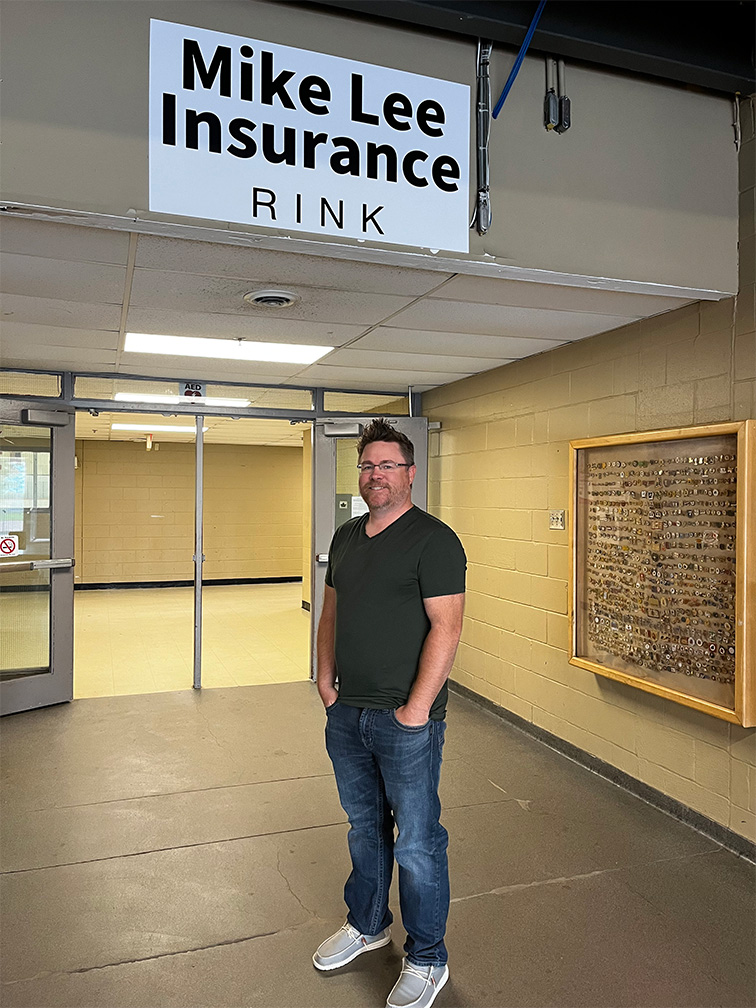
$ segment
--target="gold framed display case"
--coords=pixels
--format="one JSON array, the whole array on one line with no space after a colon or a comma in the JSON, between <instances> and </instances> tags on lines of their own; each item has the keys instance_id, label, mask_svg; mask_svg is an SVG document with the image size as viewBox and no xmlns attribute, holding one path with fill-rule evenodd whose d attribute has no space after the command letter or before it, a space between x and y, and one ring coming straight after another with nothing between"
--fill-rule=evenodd
<instances>
[{"instance_id":1,"label":"gold framed display case","mask_svg":"<svg viewBox=\"0 0 756 1008\"><path fill-rule=\"evenodd\" d=\"M570 663L746 727L756 724L756 420L571 441L570 531L572 560L570 603L572 642Z\"/></svg>"}]
</instances>

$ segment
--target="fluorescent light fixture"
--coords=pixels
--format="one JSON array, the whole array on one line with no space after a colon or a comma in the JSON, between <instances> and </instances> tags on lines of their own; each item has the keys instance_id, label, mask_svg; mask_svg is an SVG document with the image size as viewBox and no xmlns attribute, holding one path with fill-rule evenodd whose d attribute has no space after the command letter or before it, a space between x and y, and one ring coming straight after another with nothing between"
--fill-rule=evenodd
<instances>
[{"instance_id":1,"label":"fluorescent light fixture","mask_svg":"<svg viewBox=\"0 0 756 1008\"><path fill-rule=\"evenodd\" d=\"M143 424L111 423L111 430L134 431L150 433L161 431L189 433L194 433L196 429L195 426L175 425L149 425ZM208 427L203 427L203 431L207 431Z\"/></svg>"},{"instance_id":2,"label":"fluorescent light fixture","mask_svg":"<svg viewBox=\"0 0 756 1008\"><path fill-rule=\"evenodd\" d=\"M241 398L225 398L198 396L183 396L164 394L120 392L114 395L114 400L125 402L153 403L174 405L182 403L201 404L211 406L224 406L244 408L250 405L250 400Z\"/></svg>"},{"instance_id":3,"label":"fluorescent light fixture","mask_svg":"<svg viewBox=\"0 0 756 1008\"><path fill-rule=\"evenodd\" d=\"M335 348L333 347L246 341L197 337L185 337L159 334L129 333L125 337L125 352L160 354L168 356L180 356L247 361L311 364Z\"/></svg>"}]
</instances>

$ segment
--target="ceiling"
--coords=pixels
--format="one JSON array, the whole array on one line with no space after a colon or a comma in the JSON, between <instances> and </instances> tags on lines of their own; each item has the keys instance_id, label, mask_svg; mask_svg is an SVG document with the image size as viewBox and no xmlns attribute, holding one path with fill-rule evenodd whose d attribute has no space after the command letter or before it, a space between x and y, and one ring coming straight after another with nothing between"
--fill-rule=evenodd
<instances>
[{"instance_id":1,"label":"ceiling","mask_svg":"<svg viewBox=\"0 0 756 1008\"><path fill-rule=\"evenodd\" d=\"M752 0L700 0L683 4L678 0L654 0L653 4L627 0L613 0L609 3L581 0L561 0L547 3L533 35L530 51L583 61L727 93L752 93L756 85L753 47L756 7ZM396 20L447 32L488 39L511 46L519 47L537 8L535 0L360 0L310 0L317 6L335 7L359 16Z\"/></svg>"},{"instance_id":2,"label":"ceiling","mask_svg":"<svg viewBox=\"0 0 756 1008\"><path fill-rule=\"evenodd\" d=\"M2 366L242 383L406 392L409 385L420 392L690 303L688 297L636 293L444 272L267 249L7 217L0 232L0 303ZM264 363L126 353L122 348L126 331L331 346L335 349L312 365ZM245 292L266 287L286 288L301 298L290 308L265 310L249 306L243 299Z\"/></svg>"}]
</instances>

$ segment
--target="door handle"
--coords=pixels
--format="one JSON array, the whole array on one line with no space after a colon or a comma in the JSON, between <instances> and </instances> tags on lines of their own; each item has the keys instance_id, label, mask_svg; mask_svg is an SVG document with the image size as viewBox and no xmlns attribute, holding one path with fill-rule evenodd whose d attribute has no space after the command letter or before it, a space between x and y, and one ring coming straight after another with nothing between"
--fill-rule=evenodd
<instances>
[{"instance_id":1,"label":"door handle","mask_svg":"<svg viewBox=\"0 0 756 1008\"><path fill-rule=\"evenodd\" d=\"M329 559L329 553L317 553L316 556L316 561L321 564L327 564Z\"/></svg>"},{"instance_id":2,"label":"door handle","mask_svg":"<svg viewBox=\"0 0 756 1008\"><path fill-rule=\"evenodd\" d=\"M71 558L64 559L36 560L19 561L15 561L0 563L0 573L11 573L23 571L69 569L75 566L75 559Z\"/></svg>"}]
</instances>

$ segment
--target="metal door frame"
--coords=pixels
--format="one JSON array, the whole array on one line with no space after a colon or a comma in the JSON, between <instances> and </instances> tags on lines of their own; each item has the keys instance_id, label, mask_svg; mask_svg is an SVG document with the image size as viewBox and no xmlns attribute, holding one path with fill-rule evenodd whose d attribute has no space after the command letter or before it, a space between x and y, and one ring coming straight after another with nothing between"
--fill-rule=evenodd
<instances>
[{"instance_id":1,"label":"metal door frame","mask_svg":"<svg viewBox=\"0 0 756 1008\"><path fill-rule=\"evenodd\" d=\"M316 646L317 628L322 608L328 552L335 528L334 501L336 490L336 440L345 437L357 437L355 425L365 426L377 417L373 415L345 417L337 419L315 418L312 427L312 493L310 587L311 643L310 652L310 679L316 679ZM428 419L421 416L392 416L386 418L400 431L406 434L413 441L417 471L413 487L413 504L427 511L428 457Z\"/></svg>"},{"instance_id":2,"label":"metal door frame","mask_svg":"<svg viewBox=\"0 0 756 1008\"><path fill-rule=\"evenodd\" d=\"M62 408L52 400L42 404L38 399L0 399L0 420L15 426L49 427L51 431L50 491L50 561L34 561L34 569L50 569L50 606L49 645L50 671L22 677L0 683L0 713L8 714L69 701L73 698L73 606L75 415L71 408ZM36 417L36 421L29 422L28 416ZM48 424L44 423L45 416L52 421Z\"/></svg>"}]
</instances>

